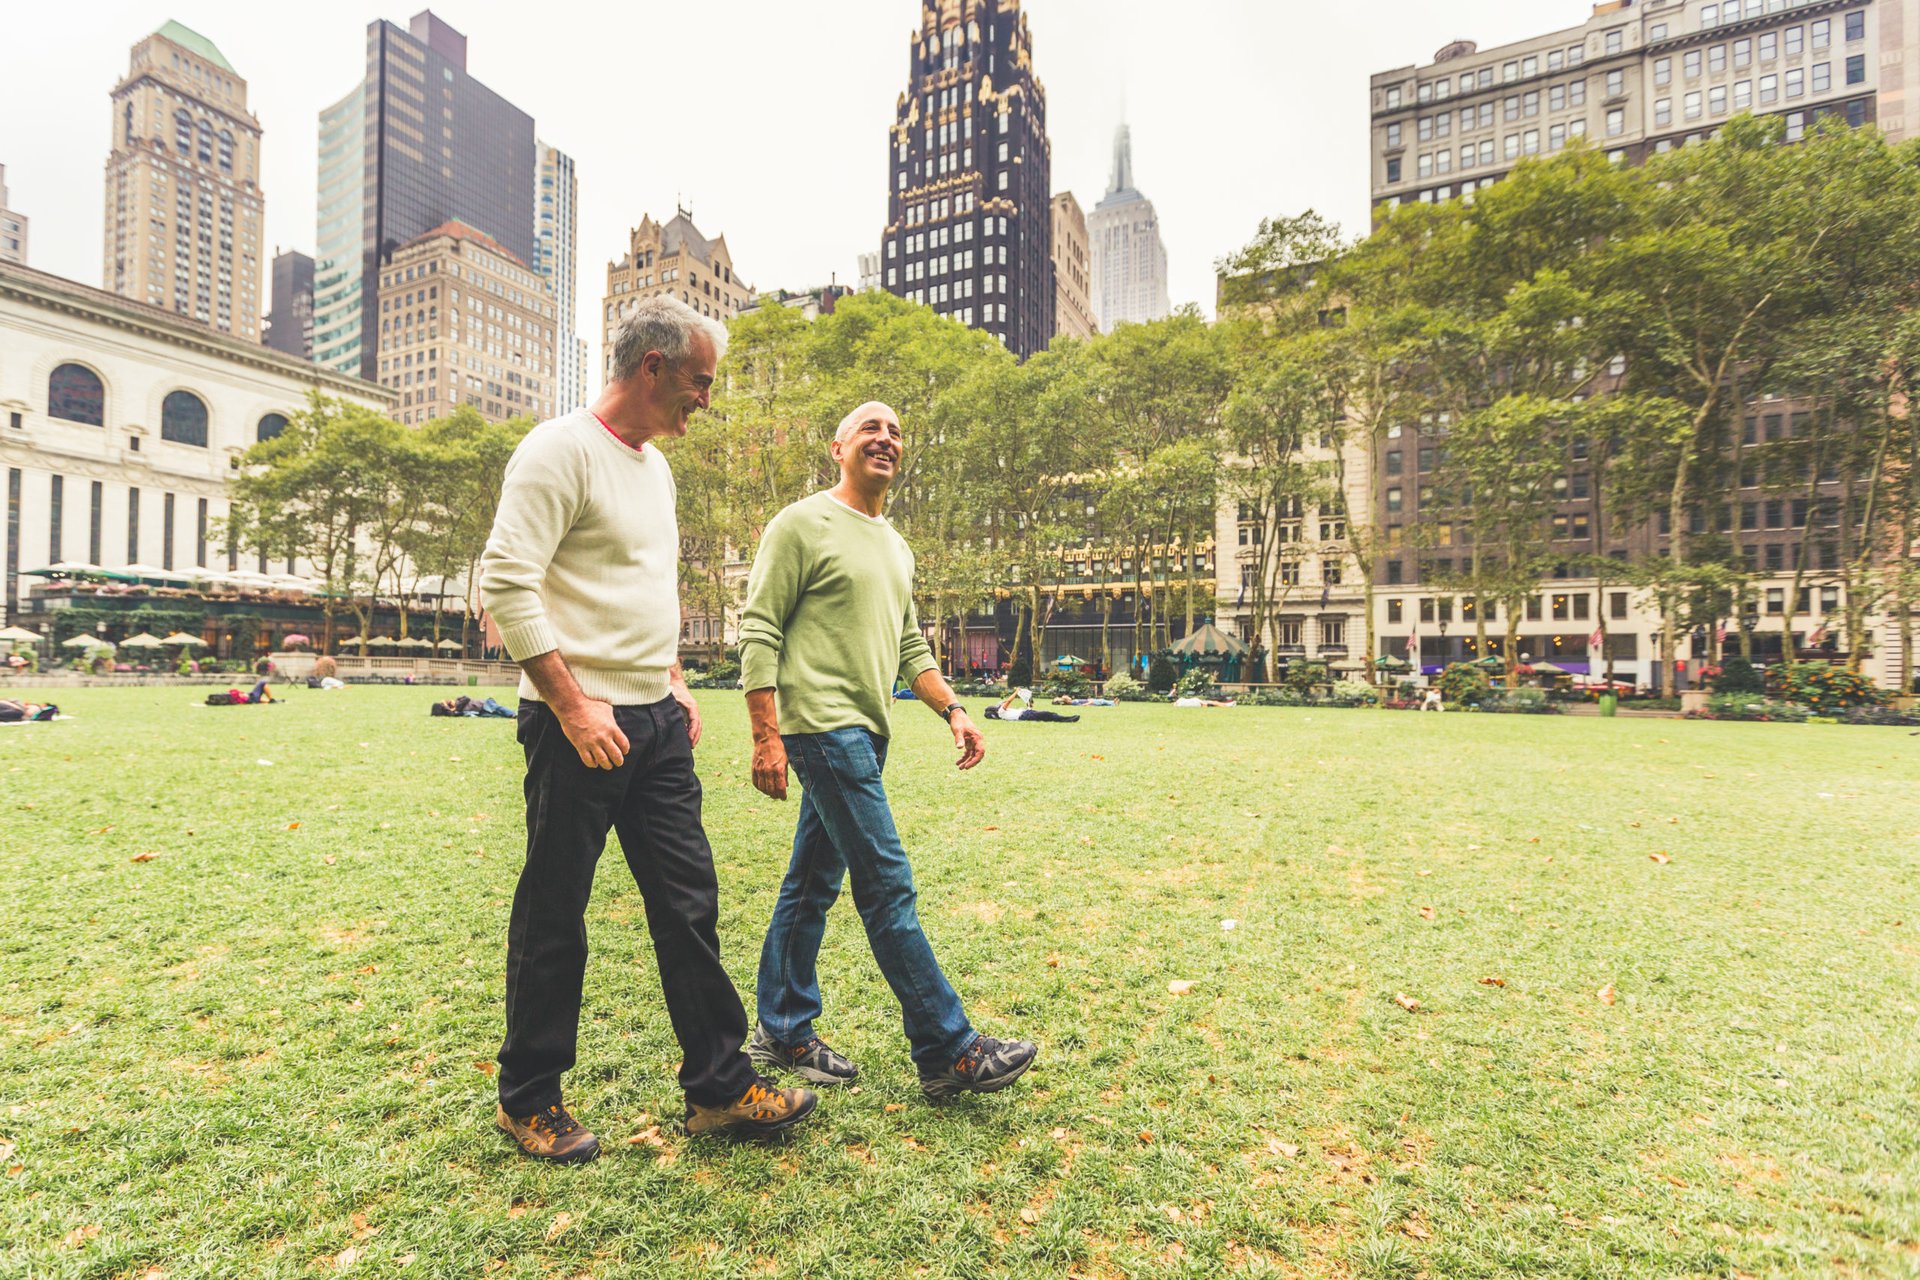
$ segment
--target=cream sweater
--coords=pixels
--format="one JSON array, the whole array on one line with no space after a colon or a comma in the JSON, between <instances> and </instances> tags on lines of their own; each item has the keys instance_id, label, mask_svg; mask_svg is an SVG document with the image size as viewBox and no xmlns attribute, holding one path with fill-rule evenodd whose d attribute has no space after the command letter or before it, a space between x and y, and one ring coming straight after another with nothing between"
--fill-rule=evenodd
<instances>
[{"instance_id":1,"label":"cream sweater","mask_svg":"<svg viewBox=\"0 0 1920 1280\"><path fill-rule=\"evenodd\" d=\"M501 632L508 653L518 662L558 649L586 696L616 705L648 704L668 696L668 672L676 660L680 624L675 483L665 457L650 443L637 451L612 434L590 411L583 409L538 425L522 441L507 464L499 507L481 562L480 598ZM524 674L519 689L521 698L539 698Z\"/></svg>"}]
</instances>

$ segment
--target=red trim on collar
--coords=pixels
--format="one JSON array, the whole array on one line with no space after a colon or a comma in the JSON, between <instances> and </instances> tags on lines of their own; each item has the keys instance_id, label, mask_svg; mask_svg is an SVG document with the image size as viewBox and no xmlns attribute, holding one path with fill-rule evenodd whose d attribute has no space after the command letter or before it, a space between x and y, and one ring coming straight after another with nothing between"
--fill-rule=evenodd
<instances>
[{"instance_id":1,"label":"red trim on collar","mask_svg":"<svg viewBox=\"0 0 1920 1280\"><path fill-rule=\"evenodd\" d=\"M637 447L629 444L622 438L596 413L589 410L591 416L623 447L637 453L643 453L646 447L646 441Z\"/></svg>"}]
</instances>

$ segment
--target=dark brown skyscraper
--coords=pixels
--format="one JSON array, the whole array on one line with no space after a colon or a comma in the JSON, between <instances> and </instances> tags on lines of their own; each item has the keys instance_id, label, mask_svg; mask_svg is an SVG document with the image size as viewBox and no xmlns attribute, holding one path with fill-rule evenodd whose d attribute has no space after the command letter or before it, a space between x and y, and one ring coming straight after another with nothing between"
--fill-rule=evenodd
<instances>
[{"instance_id":1,"label":"dark brown skyscraper","mask_svg":"<svg viewBox=\"0 0 1920 1280\"><path fill-rule=\"evenodd\" d=\"M993 334L1022 358L1046 346L1054 333L1055 288L1050 229L1050 144L1046 130L1044 89L1035 75L1030 34L1017 0L923 0L918 28L910 39L911 75L889 134L892 180L882 266L886 289Z\"/></svg>"}]
</instances>

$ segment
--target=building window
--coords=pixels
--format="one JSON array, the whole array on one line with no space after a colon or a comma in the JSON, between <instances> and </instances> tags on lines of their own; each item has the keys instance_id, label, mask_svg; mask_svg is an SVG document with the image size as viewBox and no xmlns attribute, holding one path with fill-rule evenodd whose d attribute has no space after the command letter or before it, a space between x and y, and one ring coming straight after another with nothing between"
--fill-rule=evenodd
<instances>
[{"instance_id":1,"label":"building window","mask_svg":"<svg viewBox=\"0 0 1920 1280\"><path fill-rule=\"evenodd\" d=\"M1864 55L1848 55L1846 62L1846 85L1855 85L1865 83L1865 60Z\"/></svg>"},{"instance_id":2,"label":"building window","mask_svg":"<svg viewBox=\"0 0 1920 1280\"><path fill-rule=\"evenodd\" d=\"M286 417L278 413L270 413L263 416L257 424L256 437L257 441L268 441L281 435L289 424Z\"/></svg>"},{"instance_id":3,"label":"building window","mask_svg":"<svg viewBox=\"0 0 1920 1280\"><path fill-rule=\"evenodd\" d=\"M207 446L208 415L205 403L192 393L185 391L173 391L163 400L161 434L163 440L200 447Z\"/></svg>"},{"instance_id":4,"label":"building window","mask_svg":"<svg viewBox=\"0 0 1920 1280\"><path fill-rule=\"evenodd\" d=\"M1604 43L1605 53L1614 54L1622 52L1624 45L1624 38L1622 30L1616 29L1606 33Z\"/></svg>"},{"instance_id":5,"label":"building window","mask_svg":"<svg viewBox=\"0 0 1920 1280\"><path fill-rule=\"evenodd\" d=\"M169 570L173 569L175 508L175 494L170 492L163 495L162 562L162 568Z\"/></svg>"},{"instance_id":6,"label":"building window","mask_svg":"<svg viewBox=\"0 0 1920 1280\"><path fill-rule=\"evenodd\" d=\"M1607 112L1606 124L1607 136L1612 137L1619 136L1625 132L1625 115L1623 109L1614 109ZM1695 97L1698 95L1689 95Z\"/></svg>"},{"instance_id":7,"label":"building window","mask_svg":"<svg viewBox=\"0 0 1920 1280\"><path fill-rule=\"evenodd\" d=\"M91 370L78 364L66 363L55 368L49 378L48 411L51 417L93 426L104 426L104 388L101 379Z\"/></svg>"},{"instance_id":8,"label":"building window","mask_svg":"<svg viewBox=\"0 0 1920 1280\"><path fill-rule=\"evenodd\" d=\"M1865 10L1858 10L1845 15L1845 39L1850 42L1863 39L1865 34Z\"/></svg>"},{"instance_id":9,"label":"building window","mask_svg":"<svg viewBox=\"0 0 1920 1280\"><path fill-rule=\"evenodd\" d=\"M102 532L103 497L104 483L95 479L90 486L89 545L89 563L99 565L103 563Z\"/></svg>"}]
</instances>

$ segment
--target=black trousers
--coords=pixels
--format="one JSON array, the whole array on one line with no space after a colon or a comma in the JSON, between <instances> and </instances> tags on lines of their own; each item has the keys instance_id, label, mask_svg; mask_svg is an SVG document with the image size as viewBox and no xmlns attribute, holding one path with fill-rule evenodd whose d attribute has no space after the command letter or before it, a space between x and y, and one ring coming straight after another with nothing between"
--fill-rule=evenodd
<instances>
[{"instance_id":1,"label":"black trousers","mask_svg":"<svg viewBox=\"0 0 1920 1280\"><path fill-rule=\"evenodd\" d=\"M498 1057L499 1101L510 1115L525 1116L561 1101L560 1076L574 1065L587 949L585 918L595 868L610 829L615 831L642 895L669 1015L684 1056L678 1079L689 1100L704 1105L731 1103L744 1093L756 1075L741 1048L748 1032L741 1000L720 959L717 937L718 882L701 818L702 789L695 774L685 715L670 697L652 705L614 707L616 721L631 745L623 766L611 771L584 766L553 712L543 702L523 700L518 711L518 736L526 754L527 857L514 898L509 929L506 977L506 1036Z\"/></svg>"}]
</instances>

